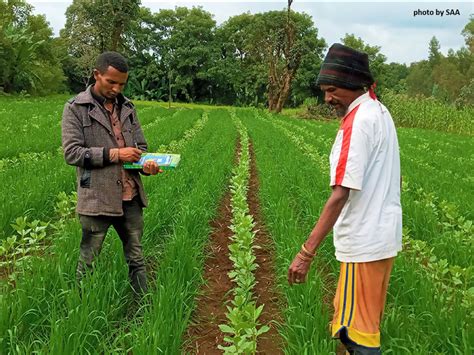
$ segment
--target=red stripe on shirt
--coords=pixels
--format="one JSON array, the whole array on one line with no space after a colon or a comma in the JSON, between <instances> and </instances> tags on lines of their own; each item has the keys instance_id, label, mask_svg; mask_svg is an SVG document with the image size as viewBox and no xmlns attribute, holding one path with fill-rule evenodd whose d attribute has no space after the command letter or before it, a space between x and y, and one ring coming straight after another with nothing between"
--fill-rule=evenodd
<instances>
[{"instance_id":1,"label":"red stripe on shirt","mask_svg":"<svg viewBox=\"0 0 474 355\"><path fill-rule=\"evenodd\" d=\"M352 132L353 121L356 114L360 105L358 105L348 114L344 118L341 127L343 131L343 140L337 167L336 172L335 185L341 185L344 177L347 163L350 144Z\"/></svg>"}]
</instances>

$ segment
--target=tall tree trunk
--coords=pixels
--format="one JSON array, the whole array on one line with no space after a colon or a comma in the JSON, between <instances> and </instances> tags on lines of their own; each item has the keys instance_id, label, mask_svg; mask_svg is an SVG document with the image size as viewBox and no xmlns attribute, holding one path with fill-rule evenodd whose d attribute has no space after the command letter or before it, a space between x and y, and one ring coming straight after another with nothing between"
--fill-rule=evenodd
<instances>
[{"instance_id":1,"label":"tall tree trunk","mask_svg":"<svg viewBox=\"0 0 474 355\"><path fill-rule=\"evenodd\" d=\"M279 59L271 54L271 46L269 49L269 56L270 60L269 62L268 85L268 90L267 88L268 96L268 108L270 112L274 111L275 107L276 107L278 90L277 78L276 61Z\"/></svg>"},{"instance_id":2,"label":"tall tree trunk","mask_svg":"<svg viewBox=\"0 0 474 355\"><path fill-rule=\"evenodd\" d=\"M292 53L293 51L295 35L295 29L291 21L291 10L290 8L293 0L288 0L287 22L285 28L285 40L280 45L276 55L269 55L269 73L268 96L268 106L270 112L280 113L289 95L291 88L291 84L301 60L301 54L297 53ZM284 69L280 70L277 69L279 57L283 55L280 50L284 51L285 64Z\"/></svg>"},{"instance_id":3,"label":"tall tree trunk","mask_svg":"<svg viewBox=\"0 0 474 355\"><path fill-rule=\"evenodd\" d=\"M268 108L271 112L275 110L277 100L275 86L271 79L268 87Z\"/></svg>"},{"instance_id":4,"label":"tall tree trunk","mask_svg":"<svg viewBox=\"0 0 474 355\"><path fill-rule=\"evenodd\" d=\"M10 80L7 79L3 84L3 89L5 93L11 93L13 90L13 86Z\"/></svg>"},{"instance_id":5,"label":"tall tree trunk","mask_svg":"<svg viewBox=\"0 0 474 355\"><path fill-rule=\"evenodd\" d=\"M117 51L120 43L121 37L121 35L123 31L124 25L122 21L117 21L119 22L115 22L111 38L111 43L110 50L113 51Z\"/></svg>"},{"instance_id":6,"label":"tall tree trunk","mask_svg":"<svg viewBox=\"0 0 474 355\"><path fill-rule=\"evenodd\" d=\"M278 100L275 106L274 112L279 113L281 112L286 101L289 95L291 87L291 83L293 79L294 75L294 71L289 71L285 73L285 74L282 87L280 89Z\"/></svg>"}]
</instances>

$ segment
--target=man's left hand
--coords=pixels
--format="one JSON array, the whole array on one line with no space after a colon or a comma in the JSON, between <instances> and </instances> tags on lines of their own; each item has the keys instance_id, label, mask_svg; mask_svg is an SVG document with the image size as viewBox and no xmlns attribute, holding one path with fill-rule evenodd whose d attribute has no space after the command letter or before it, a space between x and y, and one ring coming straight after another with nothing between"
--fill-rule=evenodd
<instances>
[{"instance_id":1,"label":"man's left hand","mask_svg":"<svg viewBox=\"0 0 474 355\"><path fill-rule=\"evenodd\" d=\"M155 161L151 160L146 160L143 166L143 172L147 174L154 175L158 174L163 172L163 170L159 168L158 164Z\"/></svg>"},{"instance_id":2,"label":"man's left hand","mask_svg":"<svg viewBox=\"0 0 474 355\"><path fill-rule=\"evenodd\" d=\"M306 282L306 276L309 270L312 260L304 260L297 255L293 260L289 268L288 273L288 281L290 285L294 284L294 283L298 284Z\"/></svg>"}]
</instances>

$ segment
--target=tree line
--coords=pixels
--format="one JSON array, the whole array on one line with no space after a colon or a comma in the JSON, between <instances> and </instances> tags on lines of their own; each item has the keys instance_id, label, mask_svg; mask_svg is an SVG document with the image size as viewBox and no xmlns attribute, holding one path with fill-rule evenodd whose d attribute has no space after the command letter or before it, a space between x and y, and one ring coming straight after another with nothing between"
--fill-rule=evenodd
<instances>
[{"instance_id":1,"label":"tree line","mask_svg":"<svg viewBox=\"0 0 474 355\"><path fill-rule=\"evenodd\" d=\"M255 14L245 13L232 17L218 26L212 14L199 7L179 7L152 12L137 0L74 0L66 12L66 23L59 36L55 38L44 15L33 15L33 6L22 0L0 0L0 92L40 95L61 92L77 92L83 90L92 80L91 74L96 56L106 50L120 51L129 59L131 69L126 94L136 99L195 102L222 104L264 106L277 113L284 105L297 106L321 94L315 83L327 45L309 15L291 10L291 0L286 9ZM410 64L388 63L379 46L372 46L352 34L346 34L340 42L368 53L372 71L377 82L377 90L382 93L384 89L416 96L433 97L438 100L460 106L474 105L474 17L471 17L461 34L465 39L466 46L457 51L449 50L447 57L439 51L440 44L434 36L427 46L428 59Z\"/></svg>"}]
</instances>

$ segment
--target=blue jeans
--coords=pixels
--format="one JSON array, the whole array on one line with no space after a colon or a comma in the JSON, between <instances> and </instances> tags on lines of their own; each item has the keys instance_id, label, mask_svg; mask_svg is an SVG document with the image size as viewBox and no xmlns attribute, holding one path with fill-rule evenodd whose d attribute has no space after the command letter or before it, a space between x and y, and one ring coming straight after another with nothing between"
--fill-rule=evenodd
<instances>
[{"instance_id":1,"label":"blue jeans","mask_svg":"<svg viewBox=\"0 0 474 355\"><path fill-rule=\"evenodd\" d=\"M111 224L117 232L122 242L124 255L129 268L129 276L132 288L136 294L142 294L147 292L147 281L146 272L142 249L141 240L143 233L143 212L138 198L135 198L131 201L123 201L123 216L116 217L99 215L95 216L80 215L79 217L82 227L82 239L80 245L80 255L76 275L79 282L81 280L88 269L92 271L93 262L95 257L99 255L106 235Z\"/></svg>"}]
</instances>

